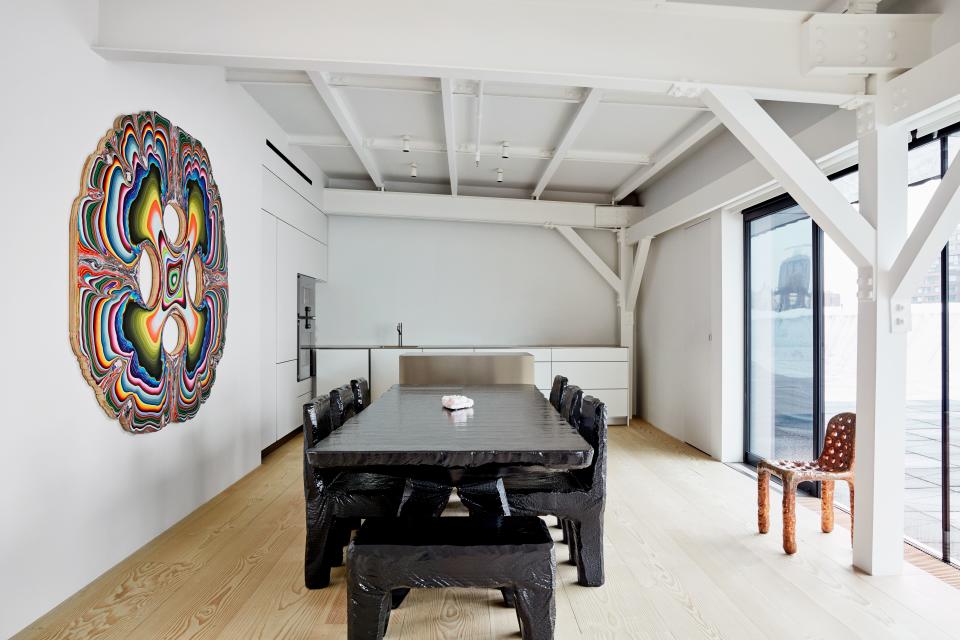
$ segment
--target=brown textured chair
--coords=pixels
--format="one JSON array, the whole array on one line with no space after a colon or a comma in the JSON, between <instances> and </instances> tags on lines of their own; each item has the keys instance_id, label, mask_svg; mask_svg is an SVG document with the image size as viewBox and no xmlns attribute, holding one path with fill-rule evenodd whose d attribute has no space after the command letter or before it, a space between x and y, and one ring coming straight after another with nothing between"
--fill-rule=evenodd
<instances>
[{"instance_id":1,"label":"brown textured chair","mask_svg":"<svg viewBox=\"0 0 960 640\"><path fill-rule=\"evenodd\" d=\"M835 481L848 482L850 497L851 531L851 542L853 534L855 441L856 415L852 413L840 413L832 418L827 426L822 454L816 461L761 461L758 465L758 527L761 534L769 532L769 485L771 473L781 478L783 486L783 549L788 554L794 554L797 550L795 533L796 525L796 494L798 483L806 481L821 481L821 528L824 533L832 532L834 523L833 500Z\"/></svg>"}]
</instances>

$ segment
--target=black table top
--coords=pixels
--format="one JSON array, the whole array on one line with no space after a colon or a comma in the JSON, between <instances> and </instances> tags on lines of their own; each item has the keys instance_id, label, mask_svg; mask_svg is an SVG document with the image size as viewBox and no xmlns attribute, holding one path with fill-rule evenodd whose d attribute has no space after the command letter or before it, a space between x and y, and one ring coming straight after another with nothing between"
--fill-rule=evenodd
<instances>
[{"instance_id":1,"label":"black table top","mask_svg":"<svg viewBox=\"0 0 960 640\"><path fill-rule=\"evenodd\" d=\"M316 467L404 466L423 465L452 468L473 468L486 465L535 465L558 469L587 467L592 460L593 450L574 428L567 423L534 385L476 385L454 386L426 385L394 385L361 413L347 422L307 452L309 462ZM441 396L455 394L465 395L476 401L473 409L452 412L441 407Z\"/></svg>"}]
</instances>

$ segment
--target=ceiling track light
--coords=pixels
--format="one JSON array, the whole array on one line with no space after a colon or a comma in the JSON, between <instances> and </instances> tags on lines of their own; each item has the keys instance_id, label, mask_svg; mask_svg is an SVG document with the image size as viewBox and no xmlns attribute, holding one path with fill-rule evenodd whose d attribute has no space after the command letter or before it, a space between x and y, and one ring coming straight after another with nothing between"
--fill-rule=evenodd
<instances>
[{"instance_id":1,"label":"ceiling track light","mask_svg":"<svg viewBox=\"0 0 960 640\"><path fill-rule=\"evenodd\" d=\"M418 176L418 170L417 165L416 163L412 163L408 166L410 166L410 171L409 176L412 178L417 178Z\"/></svg>"},{"instance_id":2,"label":"ceiling track light","mask_svg":"<svg viewBox=\"0 0 960 640\"><path fill-rule=\"evenodd\" d=\"M501 159L509 159L510 155L510 146L508 141L503 141L501 145Z\"/></svg>"},{"instance_id":3,"label":"ceiling track light","mask_svg":"<svg viewBox=\"0 0 960 640\"><path fill-rule=\"evenodd\" d=\"M402 138L402 152L407 153L411 151L410 137L405 135Z\"/></svg>"},{"instance_id":4,"label":"ceiling track light","mask_svg":"<svg viewBox=\"0 0 960 640\"><path fill-rule=\"evenodd\" d=\"M504 172L502 168L498 168L496 171L496 182L501 184L504 180Z\"/></svg>"}]
</instances>

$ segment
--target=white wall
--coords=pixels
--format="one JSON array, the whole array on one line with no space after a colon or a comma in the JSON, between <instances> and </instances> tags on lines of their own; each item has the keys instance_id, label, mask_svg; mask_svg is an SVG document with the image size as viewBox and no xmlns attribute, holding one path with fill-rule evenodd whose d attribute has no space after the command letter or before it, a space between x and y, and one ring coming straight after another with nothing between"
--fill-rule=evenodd
<instances>
[{"instance_id":1,"label":"white wall","mask_svg":"<svg viewBox=\"0 0 960 640\"><path fill-rule=\"evenodd\" d=\"M318 286L317 342L324 344L396 344L395 325L403 321L405 345L463 345L616 344L617 338L616 296L611 288L557 231L538 227L355 217L329 216L329 282ZM615 233L591 230L582 234L612 268L616 269L617 250Z\"/></svg>"},{"instance_id":2,"label":"white wall","mask_svg":"<svg viewBox=\"0 0 960 640\"><path fill-rule=\"evenodd\" d=\"M265 136L283 148L284 135L240 87L225 84L222 69L107 63L88 48L95 36L97 8L93 0L48 0L4 4L0 12L0 56L4 85L0 109L5 126L0 167L6 227L0 237L7 269L0 332L5 338L1 384L3 413L0 422L0 514L0 637L7 637L57 604L259 464L260 364L260 176ZM154 108L201 140L207 147L222 197L229 254L230 305L224 354L210 398L196 418L152 434L130 435L104 414L80 372L68 340L69 218L84 162L117 115ZM161 19L156 28L176 29L175 21Z\"/></svg>"}]
</instances>

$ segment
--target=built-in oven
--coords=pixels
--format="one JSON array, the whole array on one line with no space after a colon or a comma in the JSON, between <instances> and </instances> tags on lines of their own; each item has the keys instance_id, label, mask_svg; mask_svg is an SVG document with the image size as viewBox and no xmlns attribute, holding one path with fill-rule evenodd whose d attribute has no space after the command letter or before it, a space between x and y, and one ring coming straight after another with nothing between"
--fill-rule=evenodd
<instances>
[{"instance_id":1,"label":"built-in oven","mask_svg":"<svg viewBox=\"0 0 960 640\"><path fill-rule=\"evenodd\" d=\"M297 380L302 381L312 377L311 364L311 347L315 345L315 319L316 279L312 277L298 274L297 279Z\"/></svg>"}]
</instances>

